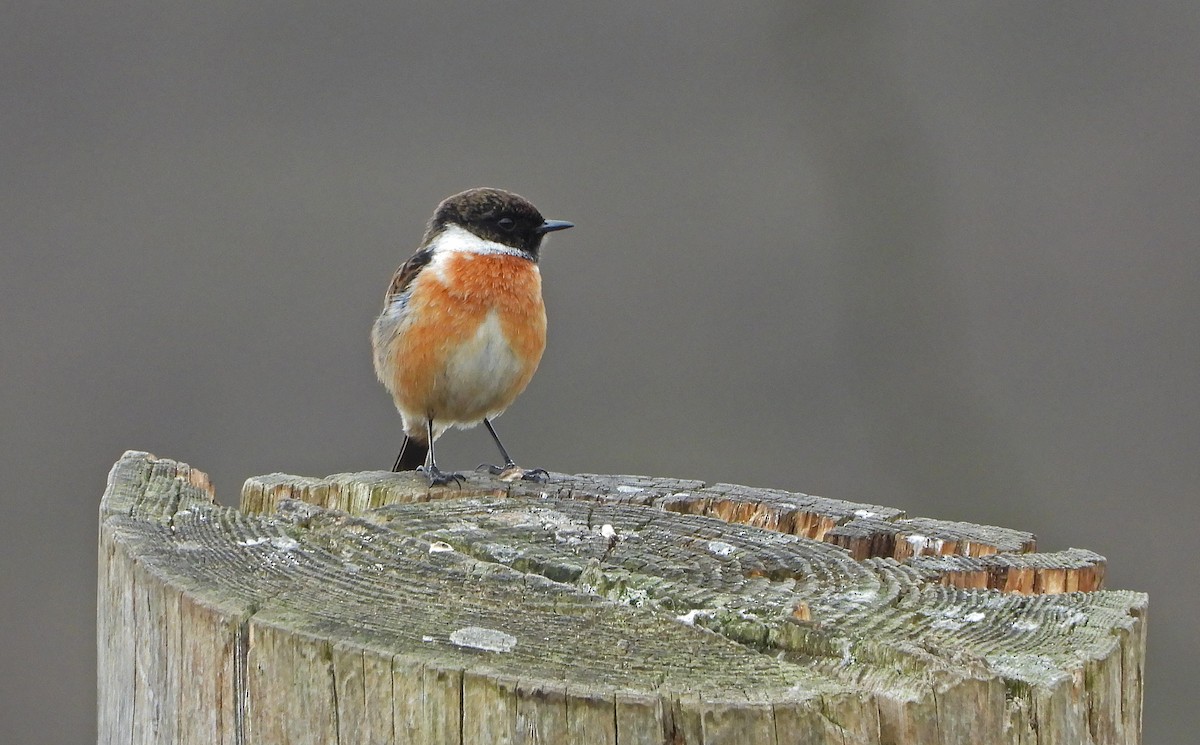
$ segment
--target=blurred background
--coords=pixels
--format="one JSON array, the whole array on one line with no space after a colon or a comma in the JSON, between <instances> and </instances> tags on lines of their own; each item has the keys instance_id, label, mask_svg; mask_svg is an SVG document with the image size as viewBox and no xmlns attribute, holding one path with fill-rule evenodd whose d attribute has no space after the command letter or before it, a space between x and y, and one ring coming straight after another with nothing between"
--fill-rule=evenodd
<instances>
[{"instance_id":1,"label":"blurred background","mask_svg":"<svg viewBox=\"0 0 1200 745\"><path fill-rule=\"evenodd\" d=\"M1200 512L1200 4L788 2L766 3L230 2L6 3L0 37L0 411L3 415L0 742L64 743L94 740L96 511L109 466L130 447L186 461L212 474L222 502L233 505L245 477L278 470L310 475L390 467L401 439L399 418L371 370L368 332L394 268L412 252L437 201L476 184L510 188L578 227L549 241L542 263L551 339L538 376L497 427L520 463L568 472L637 473L735 482L892 505L917 515L1034 530L1045 550L1085 546L1109 557L1109 586L1151 592L1145 741L1190 742L1200 722L1193 702L1200 595L1186 580L1196 563ZM470 468L494 454L479 428L443 439L442 466Z\"/></svg>"}]
</instances>

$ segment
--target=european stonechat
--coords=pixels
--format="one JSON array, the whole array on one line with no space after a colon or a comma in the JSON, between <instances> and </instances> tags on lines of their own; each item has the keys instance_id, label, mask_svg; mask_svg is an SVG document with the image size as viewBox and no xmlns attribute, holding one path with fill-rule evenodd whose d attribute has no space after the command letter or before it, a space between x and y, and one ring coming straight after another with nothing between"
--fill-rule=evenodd
<instances>
[{"instance_id":1,"label":"european stonechat","mask_svg":"<svg viewBox=\"0 0 1200 745\"><path fill-rule=\"evenodd\" d=\"M434 442L448 427L470 428L482 422L498 447L505 465L486 467L503 478L544 478L543 469L525 471L514 464L490 421L504 411L527 386L539 363L546 343L546 320L538 261L544 235L574 226L569 222L545 219L530 202L515 194L495 188L476 188L446 198L437 208L414 255L396 271L372 333L375 371L401 414L406 436L393 471L423 469L433 485L463 480L460 474L439 471L434 454Z\"/></svg>"}]
</instances>

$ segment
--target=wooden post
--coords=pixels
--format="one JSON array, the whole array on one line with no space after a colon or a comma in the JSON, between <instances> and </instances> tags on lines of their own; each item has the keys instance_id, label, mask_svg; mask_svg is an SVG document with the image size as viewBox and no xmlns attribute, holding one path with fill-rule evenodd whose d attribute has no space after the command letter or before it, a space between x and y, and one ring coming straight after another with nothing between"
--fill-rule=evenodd
<instances>
[{"instance_id":1,"label":"wooden post","mask_svg":"<svg viewBox=\"0 0 1200 745\"><path fill-rule=\"evenodd\" d=\"M184 464L130 451L113 468L100 510L98 634L99 742L124 744L483 743L741 744L748 743L1059 745L1139 743L1147 597L1138 592L1103 590L1104 558L1082 549L1036 554L1033 535L1014 530L906 517L900 510L777 491L673 479L555 474L544 484L473 477L463 486L430 488L420 476L374 472L307 478L276 474L247 480L240 510L215 505L207 476Z\"/></svg>"}]
</instances>

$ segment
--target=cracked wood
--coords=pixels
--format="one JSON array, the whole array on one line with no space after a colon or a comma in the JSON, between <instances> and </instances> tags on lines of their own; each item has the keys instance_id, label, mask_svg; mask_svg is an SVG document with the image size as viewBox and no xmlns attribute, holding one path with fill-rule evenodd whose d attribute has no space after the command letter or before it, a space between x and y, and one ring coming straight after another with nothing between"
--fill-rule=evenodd
<instances>
[{"instance_id":1,"label":"cracked wood","mask_svg":"<svg viewBox=\"0 0 1200 745\"><path fill-rule=\"evenodd\" d=\"M130 451L114 466L101 508L98 638L101 742L140 743L747 743L1139 743L1146 595L1103 589L1104 558L1080 549L1037 554L1031 533L907 516L898 509L778 491L674 479L554 474L545 485L472 477L464 487L431 487L419 476L373 472L310 478L276 474L247 480L240 510L216 505L207 476L181 463Z\"/></svg>"}]
</instances>

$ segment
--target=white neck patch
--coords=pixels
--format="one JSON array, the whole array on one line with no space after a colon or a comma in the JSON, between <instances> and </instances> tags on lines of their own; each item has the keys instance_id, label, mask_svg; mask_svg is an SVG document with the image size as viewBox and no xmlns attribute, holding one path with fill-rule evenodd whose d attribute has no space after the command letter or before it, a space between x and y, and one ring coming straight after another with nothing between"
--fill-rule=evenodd
<instances>
[{"instance_id":1,"label":"white neck patch","mask_svg":"<svg viewBox=\"0 0 1200 745\"><path fill-rule=\"evenodd\" d=\"M518 249L495 242L484 239L457 225L449 225L432 241L431 248L435 256L439 253L500 254L528 258L528 254Z\"/></svg>"}]
</instances>

